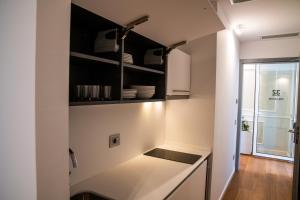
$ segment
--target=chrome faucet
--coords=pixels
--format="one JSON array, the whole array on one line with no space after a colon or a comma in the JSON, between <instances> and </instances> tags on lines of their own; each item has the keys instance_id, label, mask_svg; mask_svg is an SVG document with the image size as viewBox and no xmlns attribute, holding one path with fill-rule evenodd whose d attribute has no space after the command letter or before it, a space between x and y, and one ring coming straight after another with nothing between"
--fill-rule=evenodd
<instances>
[{"instance_id":1,"label":"chrome faucet","mask_svg":"<svg viewBox=\"0 0 300 200\"><path fill-rule=\"evenodd\" d=\"M69 155L72 162L72 166L73 168L77 168L78 166L78 164L76 156L74 152L70 147L69 150ZM71 174L71 171L68 173Z\"/></svg>"}]
</instances>

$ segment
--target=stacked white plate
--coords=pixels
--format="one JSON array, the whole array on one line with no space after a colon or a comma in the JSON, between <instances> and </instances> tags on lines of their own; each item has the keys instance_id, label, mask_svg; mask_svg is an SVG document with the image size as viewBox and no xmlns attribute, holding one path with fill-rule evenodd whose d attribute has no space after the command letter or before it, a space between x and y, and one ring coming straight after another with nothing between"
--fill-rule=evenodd
<instances>
[{"instance_id":1,"label":"stacked white plate","mask_svg":"<svg viewBox=\"0 0 300 200\"><path fill-rule=\"evenodd\" d=\"M149 99L153 97L155 93L155 86L151 86L135 85L131 85L130 88L138 90L137 91L137 97L141 99Z\"/></svg>"},{"instance_id":2,"label":"stacked white plate","mask_svg":"<svg viewBox=\"0 0 300 200\"><path fill-rule=\"evenodd\" d=\"M130 64L133 64L133 59L132 55L127 53L123 53L123 61Z\"/></svg>"},{"instance_id":3,"label":"stacked white plate","mask_svg":"<svg viewBox=\"0 0 300 200\"><path fill-rule=\"evenodd\" d=\"M123 98L126 99L132 99L136 98L137 94L137 89L123 89L123 93L122 91L123 95Z\"/></svg>"}]
</instances>

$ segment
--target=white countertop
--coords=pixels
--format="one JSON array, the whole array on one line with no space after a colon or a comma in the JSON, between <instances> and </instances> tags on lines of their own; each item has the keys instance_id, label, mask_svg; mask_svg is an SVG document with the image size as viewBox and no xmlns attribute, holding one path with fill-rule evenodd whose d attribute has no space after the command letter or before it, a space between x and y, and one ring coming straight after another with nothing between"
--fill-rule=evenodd
<instances>
[{"instance_id":1,"label":"white countertop","mask_svg":"<svg viewBox=\"0 0 300 200\"><path fill-rule=\"evenodd\" d=\"M168 160L142 155L140 155L113 168L105 171L99 174L72 186L71 189L71 196L83 192L89 191L118 200L156 200L163 199L174 189L201 163L205 160L210 153L210 150L205 150L192 146L173 144L166 144L158 147L171 150L202 155L202 157L193 165Z\"/></svg>"}]
</instances>

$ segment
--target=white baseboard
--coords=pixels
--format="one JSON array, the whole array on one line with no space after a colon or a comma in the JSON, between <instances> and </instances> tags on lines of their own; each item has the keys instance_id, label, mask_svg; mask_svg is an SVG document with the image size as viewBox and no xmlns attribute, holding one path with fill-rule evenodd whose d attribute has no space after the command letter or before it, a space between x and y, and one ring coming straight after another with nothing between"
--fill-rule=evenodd
<instances>
[{"instance_id":1,"label":"white baseboard","mask_svg":"<svg viewBox=\"0 0 300 200\"><path fill-rule=\"evenodd\" d=\"M235 173L235 169L234 168L230 176L225 185L221 194L219 198L219 200L222 200L223 197L232 179Z\"/></svg>"}]
</instances>

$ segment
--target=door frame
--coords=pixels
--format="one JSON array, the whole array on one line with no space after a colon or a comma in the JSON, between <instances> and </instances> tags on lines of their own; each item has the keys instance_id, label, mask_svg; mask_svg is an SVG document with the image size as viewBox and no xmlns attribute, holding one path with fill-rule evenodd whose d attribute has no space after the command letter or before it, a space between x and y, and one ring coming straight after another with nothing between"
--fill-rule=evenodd
<instances>
[{"instance_id":1,"label":"door frame","mask_svg":"<svg viewBox=\"0 0 300 200\"><path fill-rule=\"evenodd\" d=\"M236 138L236 151L235 156L236 154L235 165L235 171L238 171L240 168L240 148L241 126L242 102L243 79L243 65L245 64L264 63L277 63L294 62L298 62L300 61L299 57L287 57L283 58L271 58L251 59L240 59L239 74L239 80L238 97L237 101L238 105L237 123Z\"/></svg>"}]
</instances>

